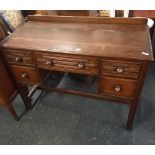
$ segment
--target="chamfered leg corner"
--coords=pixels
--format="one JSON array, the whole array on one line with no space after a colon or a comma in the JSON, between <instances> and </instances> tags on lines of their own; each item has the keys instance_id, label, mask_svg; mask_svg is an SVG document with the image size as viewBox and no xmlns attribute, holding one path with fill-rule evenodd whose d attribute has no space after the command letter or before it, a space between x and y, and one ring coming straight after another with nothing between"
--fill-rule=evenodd
<instances>
[{"instance_id":1,"label":"chamfered leg corner","mask_svg":"<svg viewBox=\"0 0 155 155\"><path fill-rule=\"evenodd\" d=\"M6 107L7 111L8 110L15 120L19 120L19 117L17 115L15 110L14 109L13 105L11 104L7 106Z\"/></svg>"}]
</instances>

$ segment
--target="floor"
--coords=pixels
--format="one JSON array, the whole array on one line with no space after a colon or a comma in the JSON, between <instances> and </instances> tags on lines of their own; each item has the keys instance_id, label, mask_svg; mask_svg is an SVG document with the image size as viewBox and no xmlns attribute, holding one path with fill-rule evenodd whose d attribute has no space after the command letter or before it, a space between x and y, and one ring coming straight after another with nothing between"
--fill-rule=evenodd
<instances>
[{"instance_id":1,"label":"floor","mask_svg":"<svg viewBox=\"0 0 155 155\"><path fill-rule=\"evenodd\" d=\"M142 94L133 129L132 131L127 130L124 128L127 118L128 110L128 106L111 102L104 101L69 95L60 94L56 93L50 93L44 94L42 98L38 101L32 110L24 114L19 122L13 120L8 112L1 108L0 111L0 144L73 144L77 145L96 144L100 145L103 144L148 144L155 144L155 75L155 64L154 62L150 64L149 71L146 78ZM94 83L91 87L89 86L84 87L82 83L81 86L73 77L69 77L73 80L70 81L65 78L59 83L58 87L64 87L65 85L71 83L69 88L73 88L88 91L95 91ZM19 96L13 103L16 109L18 114L21 115L24 110L24 106Z\"/></svg>"}]
</instances>

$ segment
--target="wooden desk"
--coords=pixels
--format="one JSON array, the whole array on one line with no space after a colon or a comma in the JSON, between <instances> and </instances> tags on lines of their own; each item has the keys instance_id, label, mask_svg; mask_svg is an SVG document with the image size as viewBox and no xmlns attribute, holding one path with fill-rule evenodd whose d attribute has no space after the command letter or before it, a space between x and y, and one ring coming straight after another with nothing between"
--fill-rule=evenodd
<instances>
[{"instance_id":1,"label":"wooden desk","mask_svg":"<svg viewBox=\"0 0 155 155\"><path fill-rule=\"evenodd\" d=\"M38 16L29 16L29 21L4 40L1 43L0 47L4 60L8 62L11 71L16 81L20 84L32 84L37 85L39 89L44 89L63 93L67 93L100 99L104 99L118 101L118 103L124 103L129 105L129 112L127 124L127 128L131 129L142 89L148 66L149 61L153 60L151 43L149 33L149 29L146 25L147 21L146 19L126 18L106 18L98 17L100 18L90 17L60 17ZM45 76L44 71L58 71L76 73L88 75L94 75L98 76L98 82L99 88L97 94L85 93L71 90L67 90L56 88L49 88L45 86L43 81Z\"/></svg>"}]
</instances>

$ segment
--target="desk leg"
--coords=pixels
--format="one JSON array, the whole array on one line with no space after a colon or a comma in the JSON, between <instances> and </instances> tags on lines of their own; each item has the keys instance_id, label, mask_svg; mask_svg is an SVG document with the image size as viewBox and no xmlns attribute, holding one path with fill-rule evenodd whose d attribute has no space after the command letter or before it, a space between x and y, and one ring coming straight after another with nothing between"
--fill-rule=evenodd
<instances>
[{"instance_id":1,"label":"desk leg","mask_svg":"<svg viewBox=\"0 0 155 155\"><path fill-rule=\"evenodd\" d=\"M18 84L18 88L22 99L24 103L27 110L30 110L32 107L31 100L28 96L29 92L28 87L26 85L22 85Z\"/></svg>"},{"instance_id":2,"label":"desk leg","mask_svg":"<svg viewBox=\"0 0 155 155\"><path fill-rule=\"evenodd\" d=\"M134 119L138 105L138 104L140 100L140 95L142 91L143 86L145 77L147 73L149 63L148 62L144 62L142 66L141 73L139 77L140 77L138 81L138 85L137 88L138 88L136 96L137 96L137 97L134 102L131 103L129 111L127 125L127 129L132 129L132 124L133 126Z\"/></svg>"},{"instance_id":3,"label":"desk leg","mask_svg":"<svg viewBox=\"0 0 155 155\"><path fill-rule=\"evenodd\" d=\"M138 102L135 102L131 103L131 104L129 108L129 111L127 125L127 129L131 130L132 128L135 116L138 105Z\"/></svg>"},{"instance_id":4,"label":"desk leg","mask_svg":"<svg viewBox=\"0 0 155 155\"><path fill-rule=\"evenodd\" d=\"M13 106L12 105L12 104L9 105L5 108L10 112L14 119L18 121L19 119L19 118L16 113Z\"/></svg>"}]
</instances>

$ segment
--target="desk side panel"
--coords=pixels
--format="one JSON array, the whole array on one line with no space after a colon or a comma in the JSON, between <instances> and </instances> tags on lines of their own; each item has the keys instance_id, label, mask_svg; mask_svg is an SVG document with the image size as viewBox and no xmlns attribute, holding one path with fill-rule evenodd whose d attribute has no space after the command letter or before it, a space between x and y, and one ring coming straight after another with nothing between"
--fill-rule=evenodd
<instances>
[{"instance_id":1,"label":"desk side panel","mask_svg":"<svg viewBox=\"0 0 155 155\"><path fill-rule=\"evenodd\" d=\"M9 74L6 69L3 63L1 57L0 60L0 105L5 105L10 104L12 98L16 92L16 88L13 83L9 75Z\"/></svg>"}]
</instances>

